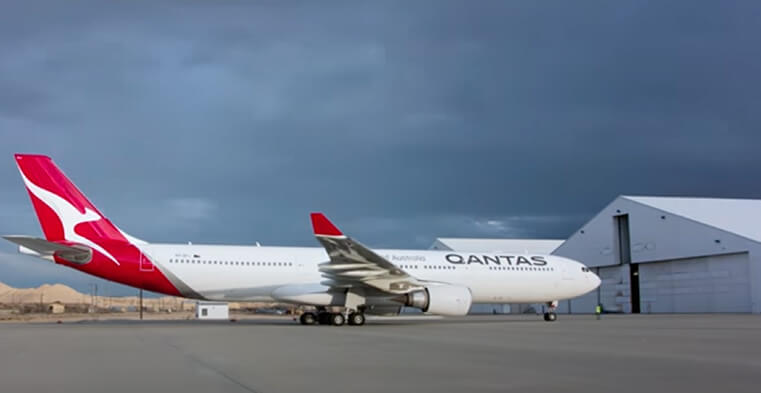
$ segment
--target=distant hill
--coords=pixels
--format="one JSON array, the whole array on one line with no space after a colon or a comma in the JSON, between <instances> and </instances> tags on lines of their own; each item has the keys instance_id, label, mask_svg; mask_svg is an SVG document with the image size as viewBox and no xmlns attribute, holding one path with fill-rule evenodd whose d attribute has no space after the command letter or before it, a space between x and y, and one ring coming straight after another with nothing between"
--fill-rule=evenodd
<instances>
[{"instance_id":1,"label":"distant hill","mask_svg":"<svg viewBox=\"0 0 761 393\"><path fill-rule=\"evenodd\" d=\"M58 302L71 304L78 303L84 303L89 301L89 296L81 293L63 284L45 284L36 288L14 288L0 282L0 303L38 303L42 300L45 303Z\"/></svg>"},{"instance_id":2,"label":"distant hill","mask_svg":"<svg viewBox=\"0 0 761 393\"><path fill-rule=\"evenodd\" d=\"M74 289L63 284L45 284L36 288L14 288L0 282L0 304L12 306L26 304L49 304L55 302L72 305L90 305L94 302L100 308L120 308L124 309L139 306L139 300L137 296L117 297L105 297L101 296L93 297L79 292ZM195 300L169 296L162 297L144 298L143 303L146 309L153 311L162 311L195 310ZM292 307L284 304L260 302L229 302L229 306L232 311L244 308L254 308L278 306L282 308Z\"/></svg>"},{"instance_id":3,"label":"distant hill","mask_svg":"<svg viewBox=\"0 0 761 393\"><path fill-rule=\"evenodd\" d=\"M77 291L72 288L62 284L45 284L36 288L14 288L0 282L0 303L9 304L49 303L58 302L66 304L91 304L94 300L100 307L115 306L128 306L137 305L139 301L137 296L121 297L105 297L99 296L95 298L88 294L84 294ZM159 298L148 298L144 299L144 305L149 306L157 305L168 306L179 305L187 300L186 299L167 296Z\"/></svg>"}]
</instances>

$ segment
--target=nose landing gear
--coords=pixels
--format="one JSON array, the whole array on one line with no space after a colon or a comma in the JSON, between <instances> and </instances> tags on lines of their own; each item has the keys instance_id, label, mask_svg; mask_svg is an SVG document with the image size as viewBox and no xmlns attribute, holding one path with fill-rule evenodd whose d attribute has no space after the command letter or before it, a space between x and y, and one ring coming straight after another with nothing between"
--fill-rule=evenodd
<instances>
[{"instance_id":1,"label":"nose landing gear","mask_svg":"<svg viewBox=\"0 0 761 393\"><path fill-rule=\"evenodd\" d=\"M557 315L555 311L558 305L558 301L552 301L547 303L548 309L548 311L544 313L544 320L549 322L553 322L557 320Z\"/></svg>"}]
</instances>

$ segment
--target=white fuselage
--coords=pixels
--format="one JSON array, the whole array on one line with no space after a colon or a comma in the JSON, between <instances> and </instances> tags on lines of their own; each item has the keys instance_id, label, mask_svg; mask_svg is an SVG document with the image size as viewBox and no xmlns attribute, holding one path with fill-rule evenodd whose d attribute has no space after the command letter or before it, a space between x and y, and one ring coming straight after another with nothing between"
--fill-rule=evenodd
<instances>
[{"instance_id":1,"label":"white fuselage","mask_svg":"<svg viewBox=\"0 0 761 393\"><path fill-rule=\"evenodd\" d=\"M310 292L319 292L320 283L324 280L317 266L330 260L324 248L156 244L145 244L140 246L176 286L191 290L205 299L228 301L264 301L291 300L278 295L285 288L309 288ZM506 253L483 253L418 250L380 250L374 251L411 275L421 280L466 286L471 290L474 303L525 303L546 302L576 297L591 291L599 285L599 278L578 262L558 256Z\"/></svg>"}]
</instances>

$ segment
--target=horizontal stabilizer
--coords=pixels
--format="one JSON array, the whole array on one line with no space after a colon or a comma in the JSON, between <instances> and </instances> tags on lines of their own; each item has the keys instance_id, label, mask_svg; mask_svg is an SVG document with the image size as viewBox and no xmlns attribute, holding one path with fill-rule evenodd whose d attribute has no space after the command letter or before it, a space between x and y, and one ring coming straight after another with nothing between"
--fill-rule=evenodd
<instances>
[{"instance_id":1,"label":"horizontal stabilizer","mask_svg":"<svg viewBox=\"0 0 761 393\"><path fill-rule=\"evenodd\" d=\"M19 245L19 252L26 254L30 254L52 260L54 256L75 264L85 264L91 261L92 257L92 250L86 246L76 245L67 245L29 236L17 235L5 235L5 239Z\"/></svg>"}]
</instances>

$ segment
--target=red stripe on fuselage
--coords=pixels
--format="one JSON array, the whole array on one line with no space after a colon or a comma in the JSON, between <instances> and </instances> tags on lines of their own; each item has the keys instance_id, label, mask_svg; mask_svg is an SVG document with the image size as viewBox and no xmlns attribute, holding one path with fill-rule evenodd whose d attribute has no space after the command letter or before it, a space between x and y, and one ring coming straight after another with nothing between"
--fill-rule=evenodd
<instances>
[{"instance_id":1,"label":"red stripe on fuselage","mask_svg":"<svg viewBox=\"0 0 761 393\"><path fill-rule=\"evenodd\" d=\"M138 248L131 244L105 241L98 243L109 251L118 261L119 265L114 264L111 260L97 251L93 249L93 258L88 264L80 265L71 263L56 257L56 263L108 280L130 286L168 295L182 297L183 295L164 275ZM141 267L150 268L152 264L153 270L141 269L140 257L148 259Z\"/></svg>"}]
</instances>

